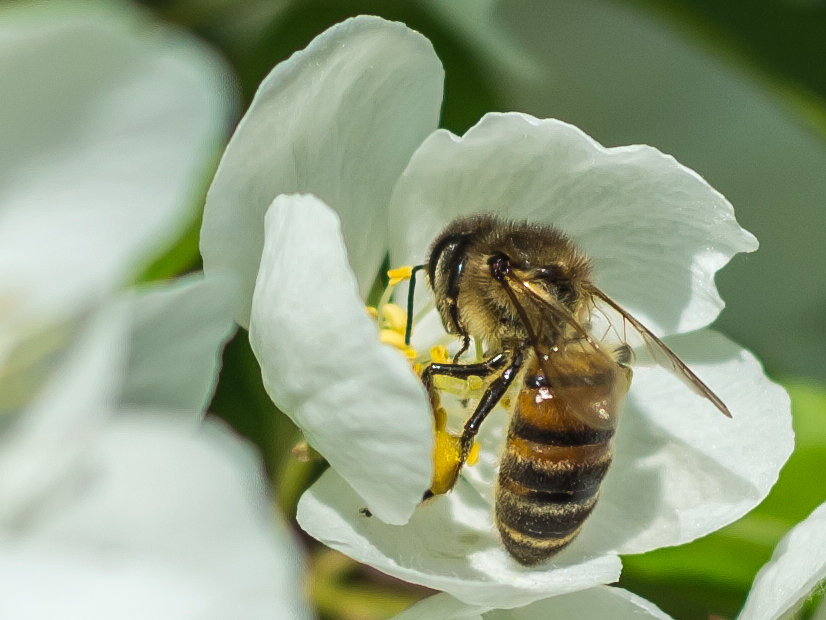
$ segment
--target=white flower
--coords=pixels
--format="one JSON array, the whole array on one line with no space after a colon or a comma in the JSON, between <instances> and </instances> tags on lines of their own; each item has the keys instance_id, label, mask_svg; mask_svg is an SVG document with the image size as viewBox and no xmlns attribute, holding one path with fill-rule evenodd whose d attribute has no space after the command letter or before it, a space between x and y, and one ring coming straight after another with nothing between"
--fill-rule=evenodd
<instances>
[{"instance_id":1,"label":"white flower","mask_svg":"<svg viewBox=\"0 0 826 620\"><path fill-rule=\"evenodd\" d=\"M462 138L435 128L442 70L427 41L403 26L361 16L331 28L268 75L226 151L207 199L201 247L207 273L230 272L243 286L236 319L248 328L266 386L275 403L291 416L332 466L301 500L297 518L304 529L327 544L395 576L449 592L461 600L491 607L509 607L615 580L620 569L619 555L688 542L738 518L764 498L792 447L788 397L766 379L755 358L707 327L723 307L712 278L735 252L755 250L756 240L736 224L731 205L699 176L653 148L638 146L607 149L566 123L516 114L488 114ZM432 424L421 387L402 356L377 343L377 329L364 312L360 292L368 291L385 252L393 266L421 263L433 238L453 216L483 212L555 225L569 234L595 262L595 283L667 341L727 403L735 418L728 420L661 369L637 369L615 443L616 459L603 485L601 501L576 542L539 570L520 567L501 548L491 520L492 485L506 421L502 410L493 412L480 433L480 464L467 469L454 491L414 509L429 480ZM423 350L445 334L433 312L414 327L415 348Z\"/></svg>"},{"instance_id":2,"label":"white flower","mask_svg":"<svg viewBox=\"0 0 826 620\"><path fill-rule=\"evenodd\" d=\"M251 450L218 423L198 421L214 389L221 347L233 328L228 300L235 292L227 280L194 277L113 296L116 290L132 281L147 260L176 236L190 214L187 202L225 117L226 99L214 88L225 74L200 47L173 33L145 27L135 16L99 8L14 5L0 10L0 82L4 94L0 130L0 413L0 618L226 618L239 614L246 618L305 617L298 584L298 551L282 526L273 522L260 466Z\"/></svg>"},{"instance_id":3,"label":"white flower","mask_svg":"<svg viewBox=\"0 0 826 620\"><path fill-rule=\"evenodd\" d=\"M729 38L710 45L712 19L694 29L677 12L645 10L635 4L608 0L542 2L534 4L505 0L470 3L492 5L488 13L456 10L457 3L438 3L444 15L463 16L465 27L486 38L479 48L494 46L500 59L504 42L520 51L519 68L530 67L532 72L496 71L496 97L511 109L525 110L537 116L557 116L577 125L606 145L640 141L662 148L701 173L738 208L738 216L761 241L761 250L747 260L734 261L717 280L729 304L718 325L764 355L775 371L794 376L826 376L823 361L826 333L821 329L826 278L807 279L805 286L789 274L807 273L813 263L823 263L821 236L826 189L826 145L817 123L819 103L805 98L790 104L786 81L795 77L745 51L742 38ZM796 8L786 2L784 9L793 13Z\"/></svg>"},{"instance_id":4,"label":"white flower","mask_svg":"<svg viewBox=\"0 0 826 620\"><path fill-rule=\"evenodd\" d=\"M789 617L791 613L820 587L826 578L826 502L817 508L803 521L790 530L777 546L770 561L758 572L745 605L738 617L742 620L773 620L783 617ZM821 602L818 618L822 617L826 610Z\"/></svg>"},{"instance_id":5,"label":"white flower","mask_svg":"<svg viewBox=\"0 0 826 620\"><path fill-rule=\"evenodd\" d=\"M537 618L548 620L568 620L578 618L598 620L609 618L613 620L670 620L670 617L648 601L620 588L603 586L538 601L524 607L509 609L494 609L466 604L444 593L432 596L417 603L395 617L394 620L427 620L431 618L439 618L443 620L531 620Z\"/></svg>"},{"instance_id":6,"label":"white flower","mask_svg":"<svg viewBox=\"0 0 826 620\"><path fill-rule=\"evenodd\" d=\"M781 618L792 618L801 604L820 589L826 577L826 504L822 504L803 521L790 530L778 544L771 559L758 573L745 605L738 616L738 620L777 620ZM605 586L539 601L525 607L508 610L492 610L476 605L468 605L444 593L424 599L397 616L393 620L413 620L439 617L445 620L516 620L532 618L651 618L666 619L671 618L651 603L619 588ZM825 609L821 603L818 613L822 614Z\"/></svg>"}]
</instances>

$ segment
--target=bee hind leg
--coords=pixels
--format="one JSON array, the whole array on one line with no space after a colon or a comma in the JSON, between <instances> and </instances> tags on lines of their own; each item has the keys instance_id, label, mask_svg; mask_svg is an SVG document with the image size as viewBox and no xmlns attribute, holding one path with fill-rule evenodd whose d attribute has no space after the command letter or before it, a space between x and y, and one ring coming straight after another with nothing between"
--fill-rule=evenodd
<instances>
[{"instance_id":1,"label":"bee hind leg","mask_svg":"<svg viewBox=\"0 0 826 620\"><path fill-rule=\"evenodd\" d=\"M523 357L521 352L504 351L484 362L473 364L432 364L425 369L422 378L430 396L434 414L438 418L439 396L433 385L433 377L438 374L446 375L458 378L467 378L473 376L490 376L504 368L486 389L473 413L465 423L462 434L458 437L446 433L437 427L437 446L434 456L434 478L431 488L423 495L423 500L448 491L454 486L461 470L467 460L482 422L502 398L521 369Z\"/></svg>"},{"instance_id":2,"label":"bee hind leg","mask_svg":"<svg viewBox=\"0 0 826 620\"><path fill-rule=\"evenodd\" d=\"M523 356L520 350L516 350L510 354L510 362L503 372L495 379L491 383L483 395L473 413L464 425L461 441L461 456L460 467L465 463L472 447L476 436L483 421L505 394L520 370L523 362Z\"/></svg>"}]
</instances>

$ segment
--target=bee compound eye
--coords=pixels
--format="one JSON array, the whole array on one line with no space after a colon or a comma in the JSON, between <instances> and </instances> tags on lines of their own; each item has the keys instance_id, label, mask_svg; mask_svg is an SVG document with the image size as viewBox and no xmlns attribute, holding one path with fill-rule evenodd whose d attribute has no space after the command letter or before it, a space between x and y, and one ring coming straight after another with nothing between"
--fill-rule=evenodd
<instances>
[{"instance_id":1,"label":"bee compound eye","mask_svg":"<svg viewBox=\"0 0 826 620\"><path fill-rule=\"evenodd\" d=\"M573 285L568 275L560 265L551 265L549 266L536 269L534 277L537 281L544 285L551 294L560 299L567 298L573 294Z\"/></svg>"},{"instance_id":2,"label":"bee compound eye","mask_svg":"<svg viewBox=\"0 0 826 620\"><path fill-rule=\"evenodd\" d=\"M493 277L499 279L505 276L510 270L511 261L507 255L500 253L491 256L488 260L488 264Z\"/></svg>"}]
</instances>

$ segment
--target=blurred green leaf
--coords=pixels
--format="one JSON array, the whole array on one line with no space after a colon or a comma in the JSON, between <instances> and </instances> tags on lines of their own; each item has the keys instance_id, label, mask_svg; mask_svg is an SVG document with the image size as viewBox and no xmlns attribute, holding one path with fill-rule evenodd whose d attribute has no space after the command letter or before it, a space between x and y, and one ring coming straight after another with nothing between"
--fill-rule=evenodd
<instances>
[{"instance_id":1,"label":"blurred green leaf","mask_svg":"<svg viewBox=\"0 0 826 620\"><path fill-rule=\"evenodd\" d=\"M303 440L303 435L288 417L275 406L264 388L258 363L250 346L247 331L240 328L234 337L225 348L222 361L222 369L215 395L209 407L210 414L222 419L231 425L235 431L252 442L261 453L266 471L273 484L275 496L281 509L289 520L294 518L296 505L301 495L326 468L326 462L316 455L303 460L293 455L293 448Z\"/></svg>"},{"instance_id":2,"label":"blurred green leaf","mask_svg":"<svg viewBox=\"0 0 826 620\"><path fill-rule=\"evenodd\" d=\"M286 417L275 406L267 395L262 383L260 369L249 344L248 333L240 328L225 348L222 360L222 368L217 389L209 408L210 414L221 418L227 422L241 435L256 445L261 452L267 472L270 477L278 472L284 454L288 454L292 444L298 441L297 432Z\"/></svg>"},{"instance_id":3,"label":"blurred green leaf","mask_svg":"<svg viewBox=\"0 0 826 620\"><path fill-rule=\"evenodd\" d=\"M142 283L167 279L185 273L201 269L201 259L199 251L199 235L201 223L200 209L197 217L193 216L186 229L172 247L159 256L145 268L136 281Z\"/></svg>"},{"instance_id":4,"label":"blurred green leaf","mask_svg":"<svg viewBox=\"0 0 826 620\"><path fill-rule=\"evenodd\" d=\"M774 547L790 528L807 517L809 513L826 499L826 491L814 473L822 471L826 462L826 388L810 382L790 381L783 384L791 395L796 447L769 496L753 511L738 521L709 536L680 547L659 550L640 556L624 556L624 567L620 585L650 599L675 618L705 620L710 614L734 618L744 602L756 573L770 558Z\"/></svg>"},{"instance_id":5,"label":"blurred green leaf","mask_svg":"<svg viewBox=\"0 0 826 620\"><path fill-rule=\"evenodd\" d=\"M754 63L759 64L765 71L793 82L826 100L826 75L822 61L826 56L826 4L817 0L729 0L723 3L716 0L642 0L643 4L690 21L701 31L714 33L714 38L725 41Z\"/></svg>"}]
</instances>

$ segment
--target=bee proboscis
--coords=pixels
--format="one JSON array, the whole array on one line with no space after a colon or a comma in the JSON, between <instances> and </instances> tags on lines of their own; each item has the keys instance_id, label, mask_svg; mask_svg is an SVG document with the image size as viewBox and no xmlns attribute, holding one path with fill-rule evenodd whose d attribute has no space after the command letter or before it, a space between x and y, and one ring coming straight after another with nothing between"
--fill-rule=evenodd
<instances>
[{"instance_id":1,"label":"bee proboscis","mask_svg":"<svg viewBox=\"0 0 826 620\"><path fill-rule=\"evenodd\" d=\"M631 380L631 348L622 337L614 349L593 334L591 318L597 307L616 314L639 338L655 362L664 367L730 417L725 405L663 342L591 282L592 264L570 239L555 228L524 222L505 221L488 214L454 219L433 242L424 266L445 329L462 339L462 347L450 363L430 363L421 374L435 412L440 395L433 378L442 375L464 379L477 376L486 379L484 393L463 428L453 485L468 456L482 422L513 384L521 386L512 413L495 492L495 521L505 548L521 564L534 565L550 557L574 540L597 502L600 486L613 457L612 442L620 409ZM460 356L469 348L471 337L484 344L485 360L460 364Z\"/></svg>"}]
</instances>

